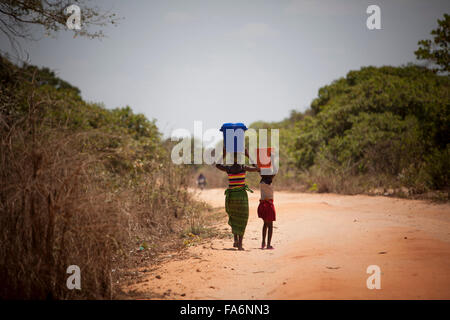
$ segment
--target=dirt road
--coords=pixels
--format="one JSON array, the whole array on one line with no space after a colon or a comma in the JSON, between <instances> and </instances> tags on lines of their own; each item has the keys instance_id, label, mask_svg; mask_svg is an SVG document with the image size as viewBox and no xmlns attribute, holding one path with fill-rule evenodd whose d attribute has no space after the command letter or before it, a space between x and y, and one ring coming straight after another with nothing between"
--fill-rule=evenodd
<instances>
[{"instance_id":1,"label":"dirt road","mask_svg":"<svg viewBox=\"0 0 450 320\"><path fill-rule=\"evenodd\" d=\"M279 192L275 193L275 205L277 212L273 241L274 250L259 250L262 224L256 213L259 195L258 189L250 196L250 217L244 240L245 251L233 250L231 239L216 239L209 243L189 248L187 259L169 261L147 274L145 281L128 288L143 293L147 291L155 292L168 299L450 299L450 205L384 197L356 196L347 196L331 194L310 194ZM381 269L381 289L369 290L365 283L369 276L366 272L368 265L378 265ZM198 196L216 207L224 207L223 189L203 190ZM220 229L229 228L225 221Z\"/></svg>"}]
</instances>

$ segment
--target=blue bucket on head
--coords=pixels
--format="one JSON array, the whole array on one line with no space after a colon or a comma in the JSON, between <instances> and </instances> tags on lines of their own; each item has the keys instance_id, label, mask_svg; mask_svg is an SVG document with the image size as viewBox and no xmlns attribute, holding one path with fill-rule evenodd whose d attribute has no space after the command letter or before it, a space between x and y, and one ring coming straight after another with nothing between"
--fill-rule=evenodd
<instances>
[{"instance_id":1,"label":"blue bucket on head","mask_svg":"<svg viewBox=\"0 0 450 320\"><path fill-rule=\"evenodd\" d=\"M223 133L224 140L224 144L226 152L244 152L245 148L245 132L248 128L242 123L224 123L220 129Z\"/></svg>"}]
</instances>

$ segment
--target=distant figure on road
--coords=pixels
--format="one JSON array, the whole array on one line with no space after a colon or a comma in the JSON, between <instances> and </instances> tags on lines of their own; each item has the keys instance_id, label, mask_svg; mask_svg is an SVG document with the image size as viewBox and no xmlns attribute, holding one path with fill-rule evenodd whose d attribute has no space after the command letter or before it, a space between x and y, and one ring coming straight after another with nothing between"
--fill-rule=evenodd
<instances>
[{"instance_id":1,"label":"distant figure on road","mask_svg":"<svg viewBox=\"0 0 450 320\"><path fill-rule=\"evenodd\" d=\"M197 179L198 188L199 187L202 191L205 188L206 184L206 178L201 172Z\"/></svg>"}]
</instances>

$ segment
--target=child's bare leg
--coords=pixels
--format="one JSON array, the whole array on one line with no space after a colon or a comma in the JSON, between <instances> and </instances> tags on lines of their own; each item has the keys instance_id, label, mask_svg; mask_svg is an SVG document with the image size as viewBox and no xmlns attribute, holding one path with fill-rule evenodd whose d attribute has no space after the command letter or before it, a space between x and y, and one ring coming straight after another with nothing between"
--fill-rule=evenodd
<instances>
[{"instance_id":1,"label":"child's bare leg","mask_svg":"<svg viewBox=\"0 0 450 320\"><path fill-rule=\"evenodd\" d=\"M267 247L268 249L272 249L273 247L271 246L271 242L273 230L273 222L269 222L267 223L268 227L268 234Z\"/></svg>"},{"instance_id":2,"label":"child's bare leg","mask_svg":"<svg viewBox=\"0 0 450 320\"><path fill-rule=\"evenodd\" d=\"M242 247L243 239L243 235L238 235L238 250L244 250L243 245Z\"/></svg>"},{"instance_id":3,"label":"child's bare leg","mask_svg":"<svg viewBox=\"0 0 450 320\"><path fill-rule=\"evenodd\" d=\"M238 235L236 234L234 234L234 240L233 247L236 247L237 249L238 245Z\"/></svg>"},{"instance_id":4,"label":"child's bare leg","mask_svg":"<svg viewBox=\"0 0 450 320\"><path fill-rule=\"evenodd\" d=\"M262 249L265 248L265 241L267 230L267 225L265 221L262 229L262 242L261 247Z\"/></svg>"}]
</instances>

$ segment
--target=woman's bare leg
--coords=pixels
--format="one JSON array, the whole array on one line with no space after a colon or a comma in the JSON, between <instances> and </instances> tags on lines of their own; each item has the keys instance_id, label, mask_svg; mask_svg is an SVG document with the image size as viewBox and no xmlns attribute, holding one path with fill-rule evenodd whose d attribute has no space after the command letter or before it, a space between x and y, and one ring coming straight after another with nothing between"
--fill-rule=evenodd
<instances>
[{"instance_id":1,"label":"woman's bare leg","mask_svg":"<svg viewBox=\"0 0 450 320\"><path fill-rule=\"evenodd\" d=\"M265 241L267 230L267 225L265 221L262 229L262 242L261 247L262 249L265 248Z\"/></svg>"},{"instance_id":2,"label":"woman's bare leg","mask_svg":"<svg viewBox=\"0 0 450 320\"><path fill-rule=\"evenodd\" d=\"M238 235L236 234L234 234L234 240L233 247L237 248L238 246Z\"/></svg>"},{"instance_id":3,"label":"woman's bare leg","mask_svg":"<svg viewBox=\"0 0 450 320\"><path fill-rule=\"evenodd\" d=\"M242 247L243 239L243 235L238 235L238 241L239 239L238 244L238 250L244 250L243 245Z\"/></svg>"},{"instance_id":4,"label":"woman's bare leg","mask_svg":"<svg viewBox=\"0 0 450 320\"><path fill-rule=\"evenodd\" d=\"M273 222L269 222L267 223L268 227L268 234L267 247L268 249L272 249L273 247L271 246L271 242L273 231Z\"/></svg>"}]
</instances>

